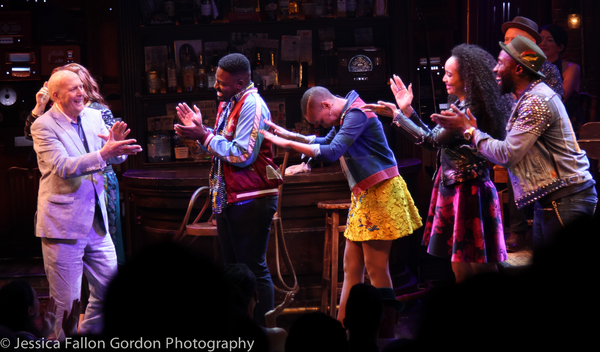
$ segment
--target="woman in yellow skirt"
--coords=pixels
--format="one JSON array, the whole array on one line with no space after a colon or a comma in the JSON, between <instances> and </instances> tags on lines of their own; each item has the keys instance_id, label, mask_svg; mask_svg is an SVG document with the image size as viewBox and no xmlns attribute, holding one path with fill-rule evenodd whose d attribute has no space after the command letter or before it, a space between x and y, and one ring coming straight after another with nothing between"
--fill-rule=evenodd
<instances>
[{"instance_id":1,"label":"woman in yellow skirt","mask_svg":"<svg viewBox=\"0 0 600 352\"><path fill-rule=\"evenodd\" d=\"M365 104L353 90L343 98L332 94L327 88L317 86L306 91L302 97L301 106L303 115L309 123L323 126L331 129L325 137L305 136L290 132L272 123L266 123L274 129L274 134L263 130L261 132L265 138L277 145L294 149L319 161L333 162L339 159L352 192L352 204L348 214L347 225L344 235L346 239L344 257L344 279L339 306L338 319L342 324L345 316L345 306L350 290L355 284L364 282L365 267L372 285L383 290L392 290L392 282L389 270L389 256L392 240L409 235L422 225L422 220L403 179L399 174L396 160L387 143L381 124L375 113L365 113L359 107Z\"/></svg>"}]
</instances>

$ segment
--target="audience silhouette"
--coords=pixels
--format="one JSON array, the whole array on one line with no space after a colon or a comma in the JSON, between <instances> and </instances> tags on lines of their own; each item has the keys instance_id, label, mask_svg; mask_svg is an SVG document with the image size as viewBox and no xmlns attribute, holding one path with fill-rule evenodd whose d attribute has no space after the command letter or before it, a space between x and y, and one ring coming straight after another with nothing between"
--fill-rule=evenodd
<instances>
[{"instance_id":1,"label":"audience silhouette","mask_svg":"<svg viewBox=\"0 0 600 352\"><path fill-rule=\"evenodd\" d=\"M258 300L257 281L255 276L245 263L234 263L225 266L225 276L231 286L233 294L232 301L242 312L246 312L250 318L254 317L254 311ZM293 298L293 294L291 292L286 295L284 302L274 309L266 313L265 319L267 326L263 328L269 342L270 351L279 352L283 352L285 347L285 343L287 336L287 330L276 326L276 318L291 302Z\"/></svg>"},{"instance_id":2,"label":"audience silhouette","mask_svg":"<svg viewBox=\"0 0 600 352\"><path fill-rule=\"evenodd\" d=\"M285 345L285 352L345 352L349 351L349 347L346 332L339 321L321 312L311 312L299 316L294 322L290 328Z\"/></svg>"},{"instance_id":3,"label":"audience silhouette","mask_svg":"<svg viewBox=\"0 0 600 352\"><path fill-rule=\"evenodd\" d=\"M598 313L597 290L585 288L585 284L595 276L596 259L593 255L582 252L581 247L598 248L597 230L600 224L600 218L597 213L594 219L582 218L563 229L553 244L535 250L531 266L515 271L507 271L477 275L463 283L438 288L425 300L423 321L416 338L412 341L399 341L386 346L384 352L435 350L455 345L486 346L490 348L505 349L504 342L514 343L521 350L548 350L566 347L570 350L584 350L594 342L595 325L590 323L590 317Z\"/></svg>"},{"instance_id":4,"label":"audience silhouette","mask_svg":"<svg viewBox=\"0 0 600 352\"><path fill-rule=\"evenodd\" d=\"M178 341L253 341L252 351L268 351L268 343L263 331L243 312L234 303L237 298L232 293L232 287L226 279L223 270L204 257L196 254L174 243L161 243L147 248L123 266L109 286L104 304L105 314L105 338L117 337L121 339L145 337L154 340L161 339L166 342L161 346L161 350L190 350L184 345L175 343L166 346L169 337Z\"/></svg>"}]
</instances>

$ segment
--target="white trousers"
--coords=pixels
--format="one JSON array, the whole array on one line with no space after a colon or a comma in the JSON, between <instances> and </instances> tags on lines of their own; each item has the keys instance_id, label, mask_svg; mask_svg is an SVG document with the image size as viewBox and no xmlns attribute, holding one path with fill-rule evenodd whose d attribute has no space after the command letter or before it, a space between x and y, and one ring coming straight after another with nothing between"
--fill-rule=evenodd
<instances>
[{"instance_id":1,"label":"white trousers","mask_svg":"<svg viewBox=\"0 0 600 352\"><path fill-rule=\"evenodd\" d=\"M94 335L101 334L103 328L102 305L107 286L117 270L117 260L114 246L111 237L104 228L100 210L97 206L94 223L88 235L81 239L66 240L62 239L42 238L42 250L46 275L49 282L50 295L56 300L56 324L53 331L58 339L61 335L63 315L63 311L71 312L73 299L81 299L82 274L85 274L89 285L90 294L83 321L80 326L80 334L85 335Z\"/></svg>"}]
</instances>

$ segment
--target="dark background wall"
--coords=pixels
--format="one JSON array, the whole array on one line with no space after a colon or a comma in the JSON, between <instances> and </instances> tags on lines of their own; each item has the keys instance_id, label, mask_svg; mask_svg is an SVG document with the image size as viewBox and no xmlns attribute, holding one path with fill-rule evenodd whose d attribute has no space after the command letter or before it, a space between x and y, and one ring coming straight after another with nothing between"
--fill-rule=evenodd
<instances>
[{"instance_id":1,"label":"dark background wall","mask_svg":"<svg viewBox=\"0 0 600 352\"><path fill-rule=\"evenodd\" d=\"M600 76L597 39L600 35L600 28L596 19L600 17L600 3L592 0L518 0L512 1L480 0L391 0L395 2L393 7L397 30L402 32L394 55L399 65L396 73L416 87L415 99L426 114L437 108L436 104L445 102L445 92L442 82L443 71L417 70L421 58L439 58L443 65L453 46L465 42L481 45L494 55L499 53L498 41L502 40L501 24L517 15L528 17L542 26L551 22L566 26L567 13L582 13L582 27L568 30L570 43L564 58L582 66L582 91L598 96ZM127 121L129 117L121 114L121 91L119 53L117 49L119 38L117 0L91 1L78 0L14 1L0 0L0 18L11 18L11 12L29 12L31 17L30 49L38 52L43 45L73 44L81 47L81 63L87 67L100 83L102 92L108 99L114 114ZM0 257L36 254L39 250L39 242L33 237L33 205L14 216L15 195L9 197L7 171L10 167L33 168L36 162L29 160L32 148L15 146L15 137L22 136L24 120L35 104L34 96L48 76L42 76L33 80L11 81L0 81L0 86L7 84L15 87L19 94L19 100L14 107L0 107L0 228ZM434 161L432 156L397 136L390 136L390 143L400 157L416 157L423 160L423 176L433 169ZM427 177L422 177L419 194L422 209L427 207L430 190ZM36 188L25 188L35 196ZM10 46L0 45L0 49L5 50Z\"/></svg>"}]
</instances>

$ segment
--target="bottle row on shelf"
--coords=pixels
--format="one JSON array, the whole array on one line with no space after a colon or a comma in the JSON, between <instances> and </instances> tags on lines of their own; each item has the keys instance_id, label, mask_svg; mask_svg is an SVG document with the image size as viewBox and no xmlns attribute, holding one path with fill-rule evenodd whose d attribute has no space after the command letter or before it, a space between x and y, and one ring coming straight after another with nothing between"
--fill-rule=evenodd
<instances>
[{"instance_id":1,"label":"bottle row on shelf","mask_svg":"<svg viewBox=\"0 0 600 352\"><path fill-rule=\"evenodd\" d=\"M209 24L213 22L258 21L278 21L319 18L341 18L345 17L354 18L380 16L387 16L387 0L230 0L180 0L176 1L146 0L148 3L143 8L143 21L148 25L177 24L181 25L198 24Z\"/></svg>"},{"instance_id":2,"label":"bottle row on shelf","mask_svg":"<svg viewBox=\"0 0 600 352\"><path fill-rule=\"evenodd\" d=\"M168 52L167 59L165 63L157 62L146 71L146 85L148 94L203 91L210 89L214 89L218 64L220 57L218 53L214 52L209 62L205 64L205 56L201 53L195 53L192 47L184 44L179 51L179 70L174 58L173 50L170 46L166 47ZM277 67L275 50L267 50L264 60L260 50L256 50L255 59L251 62L252 80L258 89L273 89L279 85L279 75Z\"/></svg>"}]
</instances>

